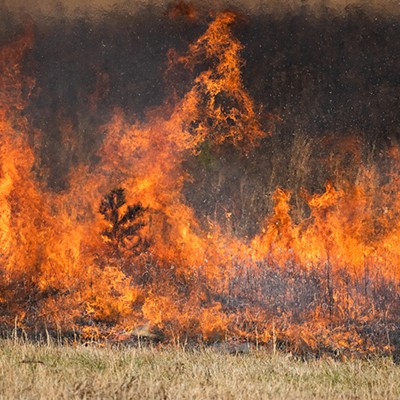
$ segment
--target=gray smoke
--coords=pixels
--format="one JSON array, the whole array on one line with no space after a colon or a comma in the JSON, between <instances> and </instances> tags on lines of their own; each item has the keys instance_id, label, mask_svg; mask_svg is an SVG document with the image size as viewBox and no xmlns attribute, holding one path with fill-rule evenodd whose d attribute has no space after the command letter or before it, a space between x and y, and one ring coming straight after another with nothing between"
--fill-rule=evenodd
<instances>
[{"instance_id":1,"label":"gray smoke","mask_svg":"<svg viewBox=\"0 0 400 400\"><path fill-rule=\"evenodd\" d=\"M163 105L174 89L182 97L190 88L196 75L182 67L165 74L169 48L183 55L190 44L203 34L212 18L208 11L230 6L248 16L232 25L233 33L244 46L242 53L245 63L242 73L245 86L263 113L281 117L274 127L274 132L247 158L233 147L204 148L198 158L188 159L185 166L194 178L195 190L188 184L185 193L188 200L202 215L224 220L224 209L234 210L233 231L239 235L251 235L258 229L260 222L271 209L271 194L277 186L294 190L293 201L302 208L301 188L305 188L311 193L321 191L326 181L338 179L354 182L357 173L351 152L346 152L341 143L345 135L358 135L360 156L385 171L385 148L400 142L399 92L400 88L400 19L395 1L370 1L367 5L360 1L284 1L249 1L200 3L196 7L200 19L185 18L186 3L175 2L178 17L171 18L168 12L174 5L166 2L129 2L106 0L91 1L89 5L81 6L77 0L67 2L4 0L0 5L0 44L10 42L24 30L24 14L31 12L35 38L33 47L26 55L23 66L26 75L34 77L36 84L25 112L32 129L32 141L36 153L38 177L55 190L61 190L68 185L68 173L78 164L92 165L98 162L97 152L104 138L104 125L109 122L116 108L123 111L130 121L147 118L147 111ZM308 210L300 209L300 218ZM336 160L327 165L327 159Z\"/></svg>"},{"instance_id":2,"label":"gray smoke","mask_svg":"<svg viewBox=\"0 0 400 400\"><path fill-rule=\"evenodd\" d=\"M264 13L274 13L295 11L305 6L311 7L317 13L321 12L327 9L331 11L341 12L350 6L362 7L364 9L379 13L387 13L395 15L400 15L400 5L399 0L288 0L283 2L279 0L196 0L186 2L201 10L220 9L234 7L250 14L263 12ZM94 13L103 12L117 7L125 9L128 13L133 13L144 7L156 7L163 9L174 1L168 0L93 0L86 2L78 0L3 0L0 5L14 11L19 11L36 15L49 16L59 16L61 12L66 15L75 16L84 13Z\"/></svg>"}]
</instances>

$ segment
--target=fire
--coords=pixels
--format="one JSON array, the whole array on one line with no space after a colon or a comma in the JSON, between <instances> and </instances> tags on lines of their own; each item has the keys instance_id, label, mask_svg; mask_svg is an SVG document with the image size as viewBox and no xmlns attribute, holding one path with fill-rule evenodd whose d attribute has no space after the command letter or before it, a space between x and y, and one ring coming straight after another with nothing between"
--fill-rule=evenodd
<instances>
[{"instance_id":1,"label":"fire","mask_svg":"<svg viewBox=\"0 0 400 400\"><path fill-rule=\"evenodd\" d=\"M25 52L34 45L33 30L29 28L18 40L0 49L0 82L0 321L7 327L13 326L16 317L23 329L34 332L49 327L65 332L78 331L82 336L119 338L140 332L170 340L178 338L213 341L236 338L281 346L304 352L332 351L351 352L387 351L390 347L387 338L398 317L399 269L400 253L398 238L400 228L398 187L399 181L399 148L393 147L385 154L392 167L379 175L373 164L361 168L355 179L347 179L332 162L333 178L320 193L301 192L306 215L295 219L292 190L277 187L273 195L274 209L252 239L237 237L214 219L204 223L184 195L184 186L192 179L185 167L186 160L202 153L206 145L216 148L226 144L238 149L246 156L252 154L261 140L268 140L270 132L261 125L262 112L246 90L242 77L242 44L234 37L231 27L237 17L232 11L217 14L205 32L182 55L170 50L168 70L182 66L194 76L191 88L183 96L173 92L164 105L148 112L145 119L134 121L119 108L102 130L106 132L96 163L76 166L70 173L68 189L58 192L46 187L36 170L40 165L28 132L32 129L23 114L34 80L23 75L21 67ZM106 73L99 72L100 81L90 101L90 109L96 113L96 98L103 96L101 87L109 84ZM349 137L344 149L356 160L361 160L354 137ZM63 124L63 141L72 147L73 125ZM223 212L228 223L233 218L231 210Z\"/></svg>"}]
</instances>

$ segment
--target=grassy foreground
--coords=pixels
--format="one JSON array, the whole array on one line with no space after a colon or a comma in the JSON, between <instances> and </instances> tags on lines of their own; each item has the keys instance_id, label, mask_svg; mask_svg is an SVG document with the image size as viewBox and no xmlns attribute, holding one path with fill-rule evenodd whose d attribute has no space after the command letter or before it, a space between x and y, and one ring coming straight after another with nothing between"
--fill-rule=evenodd
<instances>
[{"instance_id":1,"label":"grassy foreground","mask_svg":"<svg viewBox=\"0 0 400 400\"><path fill-rule=\"evenodd\" d=\"M240 355L231 354L215 349L195 350L121 347L117 348L79 347L19 343L4 339L0 343L0 399L200 399L342 399L400 399L400 367L388 359L342 361L324 360L302 361L280 354L272 354L259 350Z\"/></svg>"}]
</instances>

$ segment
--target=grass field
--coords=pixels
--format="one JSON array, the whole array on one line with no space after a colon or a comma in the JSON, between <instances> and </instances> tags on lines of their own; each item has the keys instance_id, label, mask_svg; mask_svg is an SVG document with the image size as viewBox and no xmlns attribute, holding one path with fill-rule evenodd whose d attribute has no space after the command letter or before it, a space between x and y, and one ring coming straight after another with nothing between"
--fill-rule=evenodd
<instances>
[{"instance_id":1,"label":"grass field","mask_svg":"<svg viewBox=\"0 0 400 400\"><path fill-rule=\"evenodd\" d=\"M400 367L388 359L336 361L330 359L302 361L283 354L272 354L259 349L244 354L238 355L214 348L200 350L172 348L158 349L154 347L139 348L133 347L62 346L33 344L2 340L0 344L0 399L7 399L286 399L400 399Z\"/></svg>"}]
</instances>

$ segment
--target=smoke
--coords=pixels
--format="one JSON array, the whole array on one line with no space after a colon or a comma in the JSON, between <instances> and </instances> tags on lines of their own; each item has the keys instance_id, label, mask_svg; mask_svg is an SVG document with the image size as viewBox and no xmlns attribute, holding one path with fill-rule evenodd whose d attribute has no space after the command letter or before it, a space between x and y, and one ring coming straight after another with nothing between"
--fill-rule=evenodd
<instances>
[{"instance_id":1,"label":"smoke","mask_svg":"<svg viewBox=\"0 0 400 400\"><path fill-rule=\"evenodd\" d=\"M24 59L24 71L37 82L30 96L30 104L25 111L32 129L31 140L36 153L36 169L41 180L54 189L65 189L69 172L78 165L90 165L96 163L98 149L104 138L102 126L108 123L116 107L132 120L145 120L148 111L165 103L173 90L182 97L189 90L195 76L179 68L166 74L169 50L174 49L181 54L202 34L212 19L205 10L230 6L240 10L249 17L233 25L234 34L243 45L242 56L245 61L242 74L245 86L263 114L272 114L276 120L273 133L247 158L232 148L203 149L201 156L186 160L186 166L196 186L195 191L188 183L185 194L190 202L206 216L222 219L226 209L236 209L237 221L232 220L234 232L239 235L253 235L272 206L271 194L277 186L292 189L296 193L303 187L312 193L322 189L326 181L332 178L332 167L324 165L324 159L347 158L346 151L339 154L338 146L346 135L353 134L359 137L358 151L366 158L377 162L384 147L398 142L400 122L398 108L399 74L400 68L398 63L400 23L392 1L359 2L339 1L289 1L282 5L277 1L222 2L196 5L196 18L188 18L187 3L153 2L131 2L99 0L83 6L77 1L52 2L43 0L26 2L5 0L0 18L4 21L0 30L0 43L10 41L23 28L17 10L32 12L35 29L35 43ZM347 174L346 179L355 179L355 172L342 161L335 161L335 174ZM89 10L98 12L98 18L88 17ZM291 198L300 204L299 194ZM47 14L60 18L42 18ZM61 18L72 14L78 18ZM331 13L332 7L342 13Z\"/></svg>"},{"instance_id":2,"label":"smoke","mask_svg":"<svg viewBox=\"0 0 400 400\"><path fill-rule=\"evenodd\" d=\"M231 7L241 10L246 13L273 13L292 12L305 7L311 8L314 12L318 13L327 10L338 12L342 12L348 7L354 6L380 13L387 13L396 15L400 14L399 2L396 0L372 0L368 1L362 0L291 0L283 2L279 0L217 0L213 1L193 0L186 2L201 10L218 10ZM161 0L141 0L137 1L121 0L93 0L83 3L79 0L3 0L0 5L14 11L18 11L34 15L51 16L60 16L60 14L72 16L80 15L82 13L95 13L107 11L111 9L120 8L124 9L128 12L133 13L142 8L149 7L157 8L163 10L172 3L178 3L181 1Z\"/></svg>"}]
</instances>

